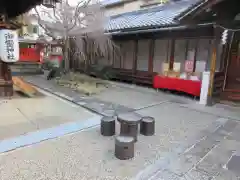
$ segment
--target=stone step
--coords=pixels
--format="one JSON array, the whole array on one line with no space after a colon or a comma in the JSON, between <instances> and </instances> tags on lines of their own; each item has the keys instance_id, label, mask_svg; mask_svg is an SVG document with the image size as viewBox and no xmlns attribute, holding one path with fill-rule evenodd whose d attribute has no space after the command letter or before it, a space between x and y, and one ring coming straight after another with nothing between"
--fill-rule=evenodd
<instances>
[{"instance_id":1,"label":"stone step","mask_svg":"<svg viewBox=\"0 0 240 180\"><path fill-rule=\"evenodd\" d=\"M39 74L43 74L41 67L41 64L37 63L18 63L11 65L11 69L13 77L14 76L21 76L28 75Z\"/></svg>"}]
</instances>

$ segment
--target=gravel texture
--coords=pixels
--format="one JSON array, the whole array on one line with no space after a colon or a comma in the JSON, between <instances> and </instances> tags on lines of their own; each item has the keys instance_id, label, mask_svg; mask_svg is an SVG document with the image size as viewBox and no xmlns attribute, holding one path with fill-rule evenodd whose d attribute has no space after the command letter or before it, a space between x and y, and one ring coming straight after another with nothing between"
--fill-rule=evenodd
<instances>
[{"instance_id":1,"label":"gravel texture","mask_svg":"<svg viewBox=\"0 0 240 180\"><path fill-rule=\"evenodd\" d=\"M2 180L45 180L47 179L56 180L127 180L134 176L140 171L164 157L189 139L193 137L200 131L206 129L209 124L216 120L215 116L204 114L186 109L172 104L165 104L154 107L145 109L137 112L143 115L153 116L156 120L156 135L149 137L139 135L138 141L135 145L135 159L124 161L117 160L114 156L114 137L104 137L100 136L100 128L93 129L41 143L33 146L20 149L0 156L0 176ZM118 130L119 132L119 125L117 125Z\"/></svg>"}]
</instances>

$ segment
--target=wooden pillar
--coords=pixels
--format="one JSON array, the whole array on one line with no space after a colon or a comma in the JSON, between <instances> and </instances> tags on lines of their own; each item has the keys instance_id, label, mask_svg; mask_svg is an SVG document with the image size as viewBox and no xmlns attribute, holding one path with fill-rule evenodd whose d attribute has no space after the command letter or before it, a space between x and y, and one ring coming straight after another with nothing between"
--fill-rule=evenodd
<instances>
[{"instance_id":1,"label":"wooden pillar","mask_svg":"<svg viewBox=\"0 0 240 180\"><path fill-rule=\"evenodd\" d=\"M123 43L125 42L121 42L119 45L119 49L121 53L120 52L121 55L119 59L120 61L120 69L125 69L125 64L126 62L125 61L127 60L125 56L125 51L123 49Z\"/></svg>"},{"instance_id":2,"label":"wooden pillar","mask_svg":"<svg viewBox=\"0 0 240 180\"><path fill-rule=\"evenodd\" d=\"M230 42L225 45L226 46L227 46L225 53L226 55L223 59L222 61L224 61L223 65L224 77L223 87L223 91L225 90L227 81L228 69L230 61L232 60L231 57L233 45L234 40L235 32L232 32L231 35Z\"/></svg>"},{"instance_id":3,"label":"wooden pillar","mask_svg":"<svg viewBox=\"0 0 240 180\"><path fill-rule=\"evenodd\" d=\"M148 65L149 63L148 70L151 74L153 71L153 59L154 55L155 41L154 39L151 39L149 45L149 58Z\"/></svg>"},{"instance_id":4,"label":"wooden pillar","mask_svg":"<svg viewBox=\"0 0 240 180\"><path fill-rule=\"evenodd\" d=\"M216 69L217 57L217 48L218 48L220 43L221 31L220 32L218 28L215 28L214 31L215 36L212 51L211 61L210 70L209 85L208 92L207 105L209 106L213 105L214 101L213 103L213 96L214 82L214 78Z\"/></svg>"},{"instance_id":5,"label":"wooden pillar","mask_svg":"<svg viewBox=\"0 0 240 180\"><path fill-rule=\"evenodd\" d=\"M137 66L137 62L138 48L138 40L136 40L138 39L134 40L134 47L133 62L133 74L136 74Z\"/></svg>"},{"instance_id":6,"label":"wooden pillar","mask_svg":"<svg viewBox=\"0 0 240 180\"><path fill-rule=\"evenodd\" d=\"M173 69L174 61L175 46L175 39L173 39L172 38L171 43L170 49L171 48L170 54L170 58L169 69L172 70Z\"/></svg>"},{"instance_id":7,"label":"wooden pillar","mask_svg":"<svg viewBox=\"0 0 240 180\"><path fill-rule=\"evenodd\" d=\"M195 49L194 60L193 68L193 72L195 72L196 66L196 61L198 50L199 43L199 39L196 39Z\"/></svg>"},{"instance_id":8,"label":"wooden pillar","mask_svg":"<svg viewBox=\"0 0 240 180\"><path fill-rule=\"evenodd\" d=\"M13 96L13 88L12 75L11 70L9 64L4 62L0 59L0 96L9 97ZM11 25L6 22L6 18L4 14L0 14L0 30L3 29L9 29Z\"/></svg>"},{"instance_id":9,"label":"wooden pillar","mask_svg":"<svg viewBox=\"0 0 240 180\"><path fill-rule=\"evenodd\" d=\"M209 98L212 98L213 87L214 83L214 77L216 66L217 55L216 54L216 48L214 45L213 50L211 60L210 77L210 81L208 93Z\"/></svg>"},{"instance_id":10,"label":"wooden pillar","mask_svg":"<svg viewBox=\"0 0 240 180\"><path fill-rule=\"evenodd\" d=\"M189 39L187 39L186 42L185 56L185 60L189 60L187 59L188 57L188 53L189 43Z\"/></svg>"}]
</instances>

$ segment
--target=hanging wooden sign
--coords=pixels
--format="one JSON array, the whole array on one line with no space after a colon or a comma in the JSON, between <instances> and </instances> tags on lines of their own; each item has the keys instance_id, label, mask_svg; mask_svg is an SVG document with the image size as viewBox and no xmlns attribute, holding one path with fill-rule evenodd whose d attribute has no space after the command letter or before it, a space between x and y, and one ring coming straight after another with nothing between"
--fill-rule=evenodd
<instances>
[{"instance_id":1,"label":"hanging wooden sign","mask_svg":"<svg viewBox=\"0 0 240 180\"><path fill-rule=\"evenodd\" d=\"M13 30L6 29L2 29L1 31L0 29L0 60L7 63L17 62L19 59L19 47L18 36L17 31Z\"/></svg>"}]
</instances>

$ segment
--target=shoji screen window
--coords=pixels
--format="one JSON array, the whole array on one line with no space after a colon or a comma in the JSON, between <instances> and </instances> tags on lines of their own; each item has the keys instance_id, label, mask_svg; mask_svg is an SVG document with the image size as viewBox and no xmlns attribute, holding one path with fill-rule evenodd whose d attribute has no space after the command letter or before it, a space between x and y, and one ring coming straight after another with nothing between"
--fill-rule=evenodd
<instances>
[{"instance_id":1,"label":"shoji screen window","mask_svg":"<svg viewBox=\"0 0 240 180\"><path fill-rule=\"evenodd\" d=\"M160 73L158 74L163 74L163 63L167 63L169 62L170 52L170 40L166 40L156 39L154 43L154 47L153 64L153 72Z\"/></svg>"},{"instance_id":2,"label":"shoji screen window","mask_svg":"<svg viewBox=\"0 0 240 180\"><path fill-rule=\"evenodd\" d=\"M183 39L178 39L175 41L174 58L174 63L173 67L176 71L180 70L180 72L184 72L185 68L186 54L187 40Z\"/></svg>"},{"instance_id":3,"label":"shoji screen window","mask_svg":"<svg viewBox=\"0 0 240 180\"><path fill-rule=\"evenodd\" d=\"M150 40L139 40L138 42L138 46L137 63L137 70L140 71L148 71L149 63L149 57L150 47L149 49L150 45Z\"/></svg>"},{"instance_id":4,"label":"shoji screen window","mask_svg":"<svg viewBox=\"0 0 240 180\"><path fill-rule=\"evenodd\" d=\"M210 39L200 39L198 42L196 58L195 72L201 72L205 71L207 65L211 58L211 50L212 46L211 48L212 40Z\"/></svg>"},{"instance_id":5,"label":"shoji screen window","mask_svg":"<svg viewBox=\"0 0 240 180\"><path fill-rule=\"evenodd\" d=\"M122 67L125 69L131 70L133 68L134 54L134 41L126 41L128 42L123 42L122 45Z\"/></svg>"}]
</instances>

